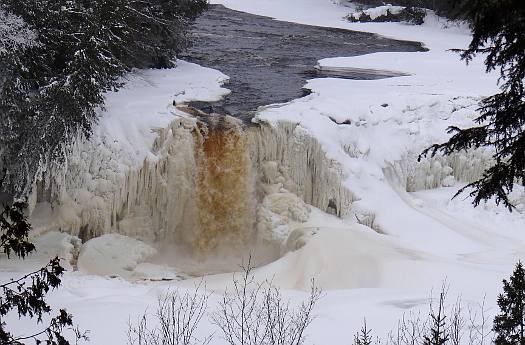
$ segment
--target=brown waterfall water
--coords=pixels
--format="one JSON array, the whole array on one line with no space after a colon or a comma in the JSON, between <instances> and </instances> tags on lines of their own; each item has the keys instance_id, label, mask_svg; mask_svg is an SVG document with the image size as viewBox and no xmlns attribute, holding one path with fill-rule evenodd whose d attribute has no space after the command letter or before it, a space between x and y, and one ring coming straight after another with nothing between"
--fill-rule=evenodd
<instances>
[{"instance_id":1,"label":"brown waterfall water","mask_svg":"<svg viewBox=\"0 0 525 345\"><path fill-rule=\"evenodd\" d=\"M254 244L257 213L256 174L251 160L248 133L240 121L232 117L213 114L205 114L192 108L179 108L191 115L197 120L182 126L176 125L163 136L159 137L159 147L163 147L167 154L165 159L156 163L157 166L166 165L168 169L162 169L162 183L166 188L156 188L155 198L162 201L153 207L152 212L160 212L156 218L169 221L159 223L166 230L164 236L157 237L156 243L160 250L153 262L172 265L179 271L194 276L236 270L249 255L254 255Z\"/></svg>"},{"instance_id":2,"label":"brown waterfall water","mask_svg":"<svg viewBox=\"0 0 525 345\"><path fill-rule=\"evenodd\" d=\"M240 125L234 121L224 117L215 117L206 124L199 123L193 133L195 145L195 159L197 169L195 179L195 187L197 214L197 224L194 234L194 247L201 254L220 248L222 244L227 243L229 248L245 248L251 237L254 227L256 208L256 202L254 190L254 181L247 136Z\"/></svg>"}]
</instances>

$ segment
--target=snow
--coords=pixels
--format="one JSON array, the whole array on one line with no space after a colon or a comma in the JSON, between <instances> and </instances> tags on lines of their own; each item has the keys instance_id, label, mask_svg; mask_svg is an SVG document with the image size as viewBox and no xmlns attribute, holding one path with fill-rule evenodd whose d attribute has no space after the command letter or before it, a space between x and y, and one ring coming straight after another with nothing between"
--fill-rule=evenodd
<instances>
[{"instance_id":1,"label":"snow","mask_svg":"<svg viewBox=\"0 0 525 345\"><path fill-rule=\"evenodd\" d=\"M84 243L78 257L78 270L83 273L103 276L108 275L117 275L126 278L132 277L134 271L140 264L145 262L157 253L156 249L140 241L118 234L106 234L88 241Z\"/></svg>"},{"instance_id":2,"label":"snow","mask_svg":"<svg viewBox=\"0 0 525 345\"><path fill-rule=\"evenodd\" d=\"M351 13L350 16L354 18L355 19L359 19L359 16L363 13L367 15L373 20L381 16L385 16L389 12L392 14L397 14L402 11L405 7L401 6L383 5L385 6L380 6L374 7L356 12Z\"/></svg>"},{"instance_id":3,"label":"snow","mask_svg":"<svg viewBox=\"0 0 525 345\"><path fill-rule=\"evenodd\" d=\"M0 6L0 53L11 53L18 50L35 44L37 36L35 32L29 28L22 18L6 11Z\"/></svg>"},{"instance_id":4,"label":"snow","mask_svg":"<svg viewBox=\"0 0 525 345\"><path fill-rule=\"evenodd\" d=\"M107 96L99 125L95 134L106 146L115 147L115 151L119 150L129 152L135 162L141 163L147 157L152 155L151 150L156 137L155 128L166 128L174 119L174 115L184 115L174 107L174 103L183 104L192 101L215 101L231 92L221 86L227 81L228 77L218 71L196 65L182 60L178 60L176 69L162 69L138 70L126 77L124 87L117 92Z\"/></svg>"},{"instance_id":5,"label":"snow","mask_svg":"<svg viewBox=\"0 0 525 345\"><path fill-rule=\"evenodd\" d=\"M516 261L525 257L525 192L521 186L510 196L518 209L511 213L491 202L474 209L465 194L451 200L457 189L476 178L490 162L490 151L481 150L416 162L417 155L429 144L447 139L445 130L449 125L471 126L479 99L497 91L497 75L485 73L481 57L466 66L450 48L465 48L469 41L468 31L462 26L443 27L445 21L430 14L422 27L396 23L349 23L343 19L352 9L326 0L212 0L234 9L300 23L366 31L397 38L422 41L430 51L415 53L382 53L319 60L319 69L358 69L392 71L397 77L370 81L332 79L311 79L306 86L314 93L288 103L263 107L254 120L264 125L256 140L267 142L258 146L257 163L266 181L266 198L258 215L269 235L282 240L281 258L254 271L257 279L271 278L294 301L302 300L313 276L326 293L316 309L317 318L309 329L308 344L345 344L366 318L369 326L383 337L405 312L420 310L424 316L431 291L439 289L445 279L450 285L450 301L460 295L473 306L486 295L489 318L496 312L496 297L501 289L501 279L509 276ZM111 233L88 242L82 248L78 263L79 271L66 273L63 288L52 293L50 300L53 306L66 306L81 326L90 330L93 344L125 344L126 321L154 305L158 296L173 288L192 289L200 278L188 279L172 268L148 260L155 250L141 241ZM220 85L228 78L219 72L180 61L176 70L142 71L130 76L125 89L110 96L93 143L94 147L103 147L117 167L91 162L94 171L116 170L120 173L143 164L145 157L154 161L161 159L152 149L158 134L184 113L172 106L172 101L214 100L229 92ZM74 264L77 239L69 235L51 232L37 239L38 252L25 261L1 260L0 282L16 276L58 254ZM232 281L230 273L204 277L209 291L220 292ZM334 191L338 196L340 218L324 212ZM50 205L39 204L34 213L35 219L54 218ZM192 124L186 118L168 130L176 134ZM197 337L216 331L205 319ZM79 193L77 197L97 203L89 193ZM135 280L160 280L164 278L174 279L168 282L148 282ZM210 309L217 303L218 295L212 293ZM285 162L290 167L287 176L280 170ZM44 233L54 226L38 224ZM164 196L170 201L171 192L179 189L168 189ZM322 186L310 182L316 179L325 182ZM212 344L223 344L217 336ZM135 187L138 178L128 180Z\"/></svg>"}]
</instances>

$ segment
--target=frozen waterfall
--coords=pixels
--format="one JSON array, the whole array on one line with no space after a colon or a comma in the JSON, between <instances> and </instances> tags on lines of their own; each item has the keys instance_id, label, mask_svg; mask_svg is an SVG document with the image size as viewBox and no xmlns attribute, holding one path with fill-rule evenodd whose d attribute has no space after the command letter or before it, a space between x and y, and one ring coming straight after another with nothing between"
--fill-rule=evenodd
<instances>
[{"instance_id":1,"label":"frozen waterfall","mask_svg":"<svg viewBox=\"0 0 525 345\"><path fill-rule=\"evenodd\" d=\"M290 232L298 225L308 220L309 204L338 216L344 216L349 210L354 197L350 191L342 186L343 174L338 163L327 158L317 140L296 124L285 122L276 124L260 123L247 128L236 118L214 114L205 114L190 108L180 108L190 115L176 118L167 128L155 128L156 137L151 154L140 164L134 167L123 151L111 149L106 143L94 138L87 140L80 137L71 147L66 164L51 167L42 173L35 184L31 208L35 209L34 219L48 213L48 222L34 221L42 229L59 229L86 240L108 233L117 233L152 243L163 244L171 243L186 247L197 259L213 252L236 249L242 251L256 244L269 246L272 258L279 255Z\"/></svg>"}]
</instances>

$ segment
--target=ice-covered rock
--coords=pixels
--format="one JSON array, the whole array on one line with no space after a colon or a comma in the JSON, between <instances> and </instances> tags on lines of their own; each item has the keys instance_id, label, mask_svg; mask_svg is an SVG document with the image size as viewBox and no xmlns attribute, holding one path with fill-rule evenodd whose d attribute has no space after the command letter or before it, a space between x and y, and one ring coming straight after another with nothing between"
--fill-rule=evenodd
<instances>
[{"instance_id":1,"label":"ice-covered rock","mask_svg":"<svg viewBox=\"0 0 525 345\"><path fill-rule=\"evenodd\" d=\"M269 241L275 241L282 244L288 237L291 231L299 224L306 222L309 217L309 207L296 195L283 190L282 192L273 193L266 196L262 202L258 209L258 221L257 228L259 236Z\"/></svg>"},{"instance_id":2,"label":"ice-covered rock","mask_svg":"<svg viewBox=\"0 0 525 345\"><path fill-rule=\"evenodd\" d=\"M379 6L367 9L360 11L354 12L348 15L348 17L358 22L363 14L370 18L370 20L374 20L379 17L385 16L389 13L394 15L400 13L405 7L402 6L385 5Z\"/></svg>"},{"instance_id":3,"label":"ice-covered rock","mask_svg":"<svg viewBox=\"0 0 525 345\"><path fill-rule=\"evenodd\" d=\"M89 274L112 276L118 276L126 278L132 277L138 265L145 262L157 253L156 249L141 241L125 236L118 234L107 234L87 241L81 248L78 260L78 270L84 273Z\"/></svg>"},{"instance_id":4,"label":"ice-covered rock","mask_svg":"<svg viewBox=\"0 0 525 345\"><path fill-rule=\"evenodd\" d=\"M285 252L289 252L297 250L305 246L312 237L318 233L319 228L315 227L307 227L305 228L298 228L291 232L286 240L283 248Z\"/></svg>"},{"instance_id":5,"label":"ice-covered rock","mask_svg":"<svg viewBox=\"0 0 525 345\"><path fill-rule=\"evenodd\" d=\"M73 270L76 266L79 253L82 244L79 238L66 233L53 231L40 235L35 240L35 246L39 256L42 256L49 259L57 257L61 260L61 265L68 270Z\"/></svg>"}]
</instances>

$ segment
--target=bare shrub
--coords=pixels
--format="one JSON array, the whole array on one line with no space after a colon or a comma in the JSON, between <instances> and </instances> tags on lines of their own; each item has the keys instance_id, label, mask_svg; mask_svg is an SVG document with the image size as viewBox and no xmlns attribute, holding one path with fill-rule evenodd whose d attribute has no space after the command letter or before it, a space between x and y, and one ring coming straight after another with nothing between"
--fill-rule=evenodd
<instances>
[{"instance_id":1,"label":"bare shrub","mask_svg":"<svg viewBox=\"0 0 525 345\"><path fill-rule=\"evenodd\" d=\"M128 331L128 345L183 345L208 344L213 337L209 336L203 339L196 339L195 334L197 328L207 309L209 295L201 292L201 283L191 292L187 291L181 294L178 290L173 291L159 298L156 312L154 318L157 322L153 328L148 327L148 316L146 312L134 323L129 322Z\"/></svg>"},{"instance_id":2,"label":"bare shrub","mask_svg":"<svg viewBox=\"0 0 525 345\"><path fill-rule=\"evenodd\" d=\"M217 310L211 314L212 322L222 330L224 339L231 345L303 345L306 336L305 331L314 318L312 311L321 294L320 289L316 288L313 281L308 299L299 306L292 306L289 301L284 299L279 289L274 286L271 282L265 281L261 283L255 281L252 273L253 269L249 260L247 267L243 267L243 273L241 278L233 277L233 287L231 291L226 291L223 295Z\"/></svg>"},{"instance_id":3,"label":"bare shrub","mask_svg":"<svg viewBox=\"0 0 525 345\"><path fill-rule=\"evenodd\" d=\"M393 345L417 345L421 344L423 339L423 335L427 327L427 320L421 318L420 312L416 313L412 311L408 313L403 315L401 319L398 322L397 328L395 331L391 331L389 334L387 343Z\"/></svg>"},{"instance_id":4,"label":"bare shrub","mask_svg":"<svg viewBox=\"0 0 525 345\"><path fill-rule=\"evenodd\" d=\"M494 338L494 334L492 328L492 324L489 320L487 316L488 311L486 305L486 295L483 299L475 308L471 307L468 308L468 345L478 345L493 344Z\"/></svg>"},{"instance_id":5,"label":"bare shrub","mask_svg":"<svg viewBox=\"0 0 525 345\"><path fill-rule=\"evenodd\" d=\"M451 345L461 345L463 337L465 330L466 321L463 315L462 302L459 296L456 301L451 310L449 319L450 323L448 330L448 335Z\"/></svg>"},{"instance_id":6,"label":"bare shrub","mask_svg":"<svg viewBox=\"0 0 525 345\"><path fill-rule=\"evenodd\" d=\"M454 304L450 305L447 304L447 297L448 287L444 284L435 305L431 297L429 304L429 312L428 317L422 318L420 312L411 311L403 316L398 322L397 327L389 333L387 340L387 344L392 345L409 345L432 344L461 345L487 345L493 343L493 334L492 327L487 316L487 309L485 305L485 298L477 305L464 308L461 297L457 298Z\"/></svg>"}]
</instances>

